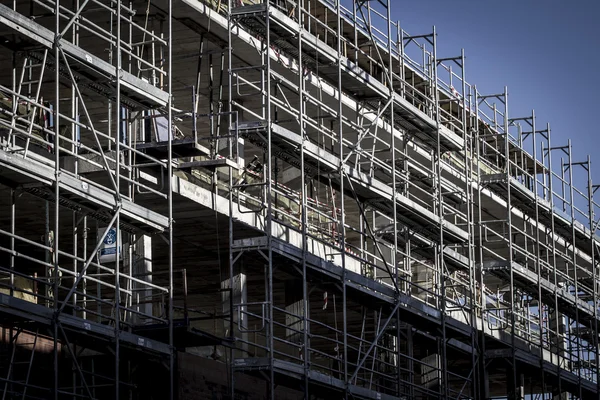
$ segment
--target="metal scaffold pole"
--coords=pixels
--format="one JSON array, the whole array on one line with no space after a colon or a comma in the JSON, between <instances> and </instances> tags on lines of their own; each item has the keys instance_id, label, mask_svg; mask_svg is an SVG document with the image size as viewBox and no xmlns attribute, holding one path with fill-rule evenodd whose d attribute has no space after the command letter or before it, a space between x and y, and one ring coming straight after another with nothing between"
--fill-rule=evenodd
<instances>
[{"instance_id":1,"label":"metal scaffold pole","mask_svg":"<svg viewBox=\"0 0 600 400\"><path fill-rule=\"evenodd\" d=\"M506 223L507 229L506 233L508 253L507 262L509 270L509 300L509 307L508 311L509 315L509 325L506 325L510 331L510 337L511 343L510 356L507 360L506 367L508 383L508 394L510 399L519 400L520 398L517 390L517 383L516 346L516 314L515 303L517 298L515 284L513 262L513 242L514 238L512 216L512 198L510 181L512 177L510 159L511 161L508 125L511 120L508 120L508 112L505 112L504 118L506 121L504 124L505 129L504 152L503 156L506 161L505 179L508 183L507 188L507 194L506 211L507 219ZM508 103L507 98L504 98L505 106L505 110L508 110ZM521 126L517 125L519 133L519 139L521 136ZM496 118L496 112L493 117Z\"/></svg>"},{"instance_id":2,"label":"metal scaffold pole","mask_svg":"<svg viewBox=\"0 0 600 400\"><path fill-rule=\"evenodd\" d=\"M229 191L228 196L228 268L227 273L229 277L229 292L231 308L230 307L229 330L228 335L232 342L235 337L233 313L234 313L233 298L234 255L233 249L234 239L233 215L234 205L234 181L233 174L230 174L228 180ZM229 133L233 129L237 130L239 126L239 120L234 121L233 98L233 86L232 61L233 49L231 45L232 41L232 4L233 0L227 0L227 43L230 44L227 49L228 94L228 105L227 110L229 113ZM229 395L231 399L235 399L235 374L234 359L236 355L234 344L229 351L228 369L229 375ZM219 276L222 280L224 274L219 271ZM204 43L204 38L202 35L200 41ZM236 149L239 144L236 137ZM198 75L201 73L199 69ZM223 267L219 266L219 270Z\"/></svg>"},{"instance_id":3,"label":"metal scaffold pole","mask_svg":"<svg viewBox=\"0 0 600 400\"><path fill-rule=\"evenodd\" d=\"M58 276L59 272L58 268L59 230L59 207L60 185L56 183L54 194L54 216L55 220L54 229L54 236L52 268L46 272L46 276L53 274L53 307L57 316L59 311L58 295ZM54 141L53 145L54 159L54 172L57 182L60 172L60 151L59 147L60 143L60 87L60 72L59 68L55 68L55 92L54 127ZM53 387L55 400L59 400L59 375L58 320L55 318L52 323L53 332L54 382ZM57 64L60 59L60 0L55 0L55 26L54 59ZM46 235L50 236L50 232L45 232Z\"/></svg>"},{"instance_id":4,"label":"metal scaffold pole","mask_svg":"<svg viewBox=\"0 0 600 400\"><path fill-rule=\"evenodd\" d=\"M270 25L271 21L269 17L270 2L266 2L266 8L265 12L266 20L266 36L264 42L263 55L264 69L262 72L265 83L265 96L263 114L264 120L267 125L267 135L266 172L265 176L266 182L267 211L266 218L267 239L268 253L268 299L269 309L268 313L269 323L269 336L268 340L269 354L269 363L270 367L269 374L269 398L272 400L276 399L275 390L275 376L274 365L275 361L274 318L274 314L273 261L273 241L272 243L274 213L273 208L273 174L276 170L276 163L274 160L272 146L272 126L271 83L271 56L270 58L271 44Z\"/></svg>"},{"instance_id":5,"label":"metal scaffold pole","mask_svg":"<svg viewBox=\"0 0 600 400\"><path fill-rule=\"evenodd\" d=\"M302 252L302 332L303 334L301 350L303 367L303 385L304 399L310 399L310 393L309 380L311 357L309 336L310 338L310 326L309 322L310 312L310 307L307 270L308 239L307 222L308 209L307 204L308 192L307 188L308 182L304 173L305 169L305 144L306 136L304 133L306 126L304 119L306 107L306 101L304 97L305 88L303 52L303 35L298 35L298 111L299 109L298 122L299 130L301 137L300 160L300 184L301 188L300 193L301 199L300 212L301 216ZM299 0L296 6L296 17L298 22L302 27L304 20L304 0Z\"/></svg>"},{"instance_id":6,"label":"metal scaffold pole","mask_svg":"<svg viewBox=\"0 0 600 400\"><path fill-rule=\"evenodd\" d=\"M173 135L174 131L173 122L173 27L173 0L168 0L167 17L168 21L167 44L167 89L168 93L167 108L168 129L167 158L167 174L168 184L167 188L168 228L168 274L169 278L168 287L168 342L170 350L169 359L169 396L170 400L178 399L178 395L176 391L176 370L177 350L175 346L174 327L174 278L173 274L174 270L174 236L173 232L174 228L173 201L174 190L173 189Z\"/></svg>"},{"instance_id":7,"label":"metal scaffold pole","mask_svg":"<svg viewBox=\"0 0 600 400\"><path fill-rule=\"evenodd\" d=\"M121 52L122 40L121 36L122 0L117 0L116 5L116 46L113 48L116 54L113 59L115 70L116 81L114 109L115 121L115 133L114 131L116 160L114 169L115 197L116 202L120 205L121 189L120 175L121 171L121 142L123 133L121 123L122 116L121 105L121 76L122 65ZM121 326L121 284L120 280L121 270L120 271L121 262L119 253L122 249L117 249L117 256L115 262L115 270L114 283L115 287L114 298L114 318L115 340L115 362L114 366L115 384L115 399L119 399L121 395L121 362L120 358L121 352L120 334ZM120 206L116 211L115 229L118 244L118 239L121 235L120 220Z\"/></svg>"},{"instance_id":8,"label":"metal scaffold pole","mask_svg":"<svg viewBox=\"0 0 600 400\"><path fill-rule=\"evenodd\" d=\"M599 312L598 307L598 287L597 283L599 278L598 273L598 255L597 250L599 247L595 242L595 238L598 227L596 220L596 211L597 205L594 200L595 193L599 186L593 184L592 175L592 167L591 158L588 154L587 160L588 182L588 201L589 223L591 242L591 259L593 267L592 271L593 291L594 317L593 332L599 332L598 316ZM595 368L596 387L600 393L600 342L598 335L596 334L592 340ZM550 128L548 124L548 133Z\"/></svg>"},{"instance_id":9,"label":"metal scaffold pole","mask_svg":"<svg viewBox=\"0 0 600 400\"><path fill-rule=\"evenodd\" d=\"M437 177L435 190L437 203L436 211L440 220L439 231L439 242L436 248L437 253L436 258L436 271L439 275L440 289L439 293L437 293L440 311L441 324L440 331L441 335L439 339L440 357L441 363L437 368L441 368L441 389L440 394L441 398L447 399L449 395L448 387L448 383L446 335L446 279L444 253L444 235L443 222L445 218L444 211L444 205L443 190L441 182L442 176L442 155L440 135L441 124L440 117L440 101L439 96L437 66L438 62L437 49L437 35L435 26L434 25L432 36L432 53L431 57L433 88L434 111L437 130L437 141L435 151L435 172Z\"/></svg>"},{"instance_id":10,"label":"metal scaffold pole","mask_svg":"<svg viewBox=\"0 0 600 400\"><path fill-rule=\"evenodd\" d=\"M340 178L339 199L340 203L339 230L339 239L337 241L341 255L342 280L341 284L342 300L342 341L343 349L341 357L343 358L342 362L343 380L345 386L343 394L345 399L348 399L348 379L349 375L348 356L347 317L347 297L346 274L347 267L346 262L346 236L345 213L345 200L344 196L345 188L343 165L340 162L337 172ZM342 120L343 108L341 100L341 96L343 88L342 79L343 80L341 59L342 55L341 40L342 35L341 24L341 0L336 0L336 7L335 9L337 21L336 26L336 33L338 40L336 40L337 64L337 89L340 99L337 103L337 121L338 127L337 132L338 150L341 157L344 153L344 133ZM337 220L337 212L333 216ZM334 203L334 211L337 205ZM335 356L340 357L339 352ZM335 346L339 346L338 342Z\"/></svg>"},{"instance_id":11,"label":"metal scaffold pole","mask_svg":"<svg viewBox=\"0 0 600 400\"><path fill-rule=\"evenodd\" d=\"M469 314L469 318L471 326L471 352L470 391L470 396L474 397L478 394L477 368L479 344L478 332L476 328L477 324L477 311L478 307L477 296L476 265L475 243L474 238L476 232L475 228L474 199L473 177L475 173L473 166L474 151L473 144L476 138L473 134L472 110L473 108L471 86L467 92L465 61L466 63L465 50L461 49L460 63L461 71L462 93L462 114L463 132L465 143L465 163L466 185L465 189L466 195L468 236L469 279L468 300Z\"/></svg>"}]
</instances>

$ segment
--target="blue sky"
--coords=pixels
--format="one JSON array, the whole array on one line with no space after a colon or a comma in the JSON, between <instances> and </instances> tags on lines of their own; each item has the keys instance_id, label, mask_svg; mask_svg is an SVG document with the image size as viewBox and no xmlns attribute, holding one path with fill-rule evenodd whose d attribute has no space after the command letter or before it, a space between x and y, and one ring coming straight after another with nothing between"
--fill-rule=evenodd
<instances>
[{"instance_id":1,"label":"blue sky","mask_svg":"<svg viewBox=\"0 0 600 400\"><path fill-rule=\"evenodd\" d=\"M595 184L600 184L600 134L598 125L600 86L600 34L596 28L600 14L600 0L503 0L499 1L483 0L390 0L393 20L399 21L404 30L413 35L429 33L435 24L438 34L438 57L451 57L460 55L461 48L465 48L467 81L477 85L478 90L483 94L501 93L505 84L509 91L509 117L520 117L531 115L531 110L535 109L538 128L550 122L553 146L566 145L569 138L573 141L574 161L585 161L588 153L592 156L592 168ZM582 191L586 191L587 179L583 169L577 167L575 179ZM558 168L559 155L556 151L553 156ZM600 203L600 190L596 198Z\"/></svg>"}]
</instances>

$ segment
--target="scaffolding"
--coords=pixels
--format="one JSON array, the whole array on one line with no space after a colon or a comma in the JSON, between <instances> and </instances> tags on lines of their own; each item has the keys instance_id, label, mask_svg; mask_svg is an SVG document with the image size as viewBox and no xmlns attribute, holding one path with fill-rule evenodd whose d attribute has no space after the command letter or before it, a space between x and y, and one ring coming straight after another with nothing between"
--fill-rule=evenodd
<instances>
[{"instance_id":1,"label":"scaffolding","mask_svg":"<svg viewBox=\"0 0 600 400\"><path fill-rule=\"evenodd\" d=\"M1 60L0 85L0 321L2 328L0 375L4 398L199 398L218 391L223 398L508 399L589 399L598 397L598 293L599 219L590 159L575 161L570 140L564 147L551 143L551 127L538 125L535 114L516 118L509 114L508 90L485 96L466 80L465 50L452 57L439 57L436 31L412 36L391 18L391 0L70 0L17 0L0 3ZM578 190L574 176L587 176L587 187ZM193 379L198 370L208 371L200 380Z\"/></svg>"}]
</instances>

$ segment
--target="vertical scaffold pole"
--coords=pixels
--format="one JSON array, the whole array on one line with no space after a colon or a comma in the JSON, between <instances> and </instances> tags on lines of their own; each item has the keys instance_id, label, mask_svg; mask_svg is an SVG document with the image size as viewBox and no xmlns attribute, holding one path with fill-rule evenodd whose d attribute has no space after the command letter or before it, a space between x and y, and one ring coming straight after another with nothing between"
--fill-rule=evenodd
<instances>
[{"instance_id":1,"label":"vertical scaffold pole","mask_svg":"<svg viewBox=\"0 0 600 400\"><path fill-rule=\"evenodd\" d=\"M232 51L233 53L232 41L233 37L232 32L232 0L227 0L227 33L229 46L227 50L228 72L228 106L229 132L234 128L233 97L232 60ZM233 282L234 268L233 245L233 228L234 192L233 188L234 184L233 173L229 173L228 184L230 189L228 195L229 204L228 215L228 234L229 248L228 252L229 264L229 291L230 304L233 305ZM235 399L235 372L234 365L235 349L232 344L229 353L229 394L231 399ZM234 329L233 306L231 306L229 313L229 338L233 344L234 334ZM222 266L220 264L219 268L220 280L223 276L221 270ZM238 149L239 143L235 143L236 149ZM201 73L199 65L198 76ZM236 152L236 157L239 157L239 152ZM205 39L201 36L202 43ZM236 132L239 127L235 126ZM235 121L236 125L240 122ZM197 87L198 92L200 87ZM236 135L235 140L238 140Z\"/></svg>"},{"instance_id":2,"label":"vertical scaffold pole","mask_svg":"<svg viewBox=\"0 0 600 400\"><path fill-rule=\"evenodd\" d=\"M395 102L393 100L395 95L393 69L394 61L392 51L393 47L392 36L392 23L390 1L385 2L386 9L387 27L387 40L388 61L387 75L389 88L389 95L390 99L389 103L390 113L389 130L391 134L390 148L390 152L392 179L392 196L393 206L392 210L393 238L390 261L392 266L392 279L395 283L396 292L395 293L395 301L398 302L400 295L399 291L398 264L398 234L397 201L397 184L396 157L395 122L394 106ZM397 383L396 394L400 397L400 389L401 383L399 343L401 338L396 334L395 343L396 348L391 350L395 353L396 360L395 365L397 377ZM400 316L399 307L395 314L397 333L399 332Z\"/></svg>"},{"instance_id":3,"label":"vertical scaffold pole","mask_svg":"<svg viewBox=\"0 0 600 400\"><path fill-rule=\"evenodd\" d=\"M298 34L298 93L299 101L298 105L299 109L298 115L299 127L299 131L301 138L300 161L301 193L301 223L302 245L302 273L303 325L303 345L301 353L302 354L304 375L303 379L304 399L310 399L309 386L310 353L309 348L309 321L310 303L308 300L308 289L306 257L308 252L308 236L307 226L308 220L307 215L308 211L307 206L307 184L305 174L305 139L306 139L304 118L305 106L304 93L305 87L303 57L303 34ZM303 31L303 10L304 2L299 0L296 6L297 20L299 25L299 29Z\"/></svg>"},{"instance_id":4,"label":"vertical scaffold pole","mask_svg":"<svg viewBox=\"0 0 600 400\"><path fill-rule=\"evenodd\" d=\"M60 123L59 119L60 105L60 68L55 68L55 89L54 126L54 170L56 182L54 196L55 205L54 210L55 214L53 254L54 252L53 263L53 307L56 316L59 308L58 301L58 262L59 234L59 203L60 189L59 178L60 170L59 145ZM54 383L53 387L54 391L54 399L58 400L59 396L58 340L58 318L55 317L53 323L53 343ZM54 54L55 62L58 66L60 59L60 19L61 15L60 4L60 0L55 0L55 33ZM44 234L49 235L48 230Z\"/></svg>"},{"instance_id":5,"label":"vertical scaffold pole","mask_svg":"<svg viewBox=\"0 0 600 400\"><path fill-rule=\"evenodd\" d=\"M262 81L265 87L261 88L263 91L263 115L267 129L267 157L265 165L266 169L265 180L266 178L266 199L267 203L266 224L266 229L268 253L268 285L268 322L269 327L268 336L269 368L269 391L268 396L271 400L275 400L275 383L274 364L275 360L274 347L274 315L273 270L273 253L272 249L273 243L272 239L273 227L273 174L275 167L273 162L272 139L271 100L271 60L270 53L271 49L270 12L270 1L263 0L265 5L264 17L265 19L265 35L262 39L262 55L264 68L261 72L263 75Z\"/></svg>"},{"instance_id":6,"label":"vertical scaffold pole","mask_svg":"<svg viewBox=\"0 0 600 400\"><path fill-rule=\"evenodd\" d=\"M589 154L587 158L588 182L588 202L589 224L591 240L591 255L593 294L594 321L592 330L593 336L592 345L594 349L594 362L596 363L596 367L594 377L596 380L596 387L598 392L600 393L600 369L598 365L598 360L600 360L600 354L598 328L598 274L596 251L596 247L598 246L595 233L597 229L595 218L595 209L594 194L596 189L592 180L592 166Z\"/></svg>"},{"instance_id":7,"label":"vertical scaffold pole","mask_svg":"<svg viewBox=\"0 0 600 400\"><path fill-rule=\"evenodd\" d=\"M468 294L469 319L471 326L471 349L477 349L477 343L476 295L475 254L474 236L475 234L474 228L473 207L473 187L472 183L473 177L473 136L469 126L469 121L471 117L471 104L467 104L467 89L465 64L466 60L464 47L460 57L462 90L462 119L464 143L465 171L466 219L468 238L467 247L468 245L469 279L469 296ZM477 356L475 351L471 351L471 373L470 396L475 397L477 392L476 387L476 376ZM469 110L469 116L467 112L467 107Z\"/></svg>"},{"instance_id":8,"label":"vertical scaffold pole","mask_svg":"<svg viewBox=\"0 0 600 400\"><path fill-rule=\"evenodd\" d=\"M437 35L435 26L434 25L432 36L432 59L430 60L432 67L433 91L432 96L433 96L436 127L435 171L436 177L436 192L437 212L439 220L439 242L436 248L436 252L437 272L439 277L440 291L438 294L438 302L440 311L441 337L438 341L440 352L440 365L435 367L441 369L441 387L440 396L446 400L448 397L448 376L446 354L446 304L445 295L446 287L444 265L444 204L441 181L442 170L441 165L442 150L441 149L441 130L440 107L437 67Z\"/></svg>"},{"instance_id":9,"label":"vertical scaffold pole","mask_svg":"<svg viewBox=\"0 0 600 400\"><path fill-rule=\"evenodd\" d=\"M536 266L538 282L537 294L538 296L538 321L540 334L539 337L539 344L540 348L544 348L544 337L543 333L544 325L544 304L542 304L542 278L542 263L540 247L541 240L539 227L536 227L536 243L534 244L535 248ZM532 181L534 186L533 190L535 199L535 220L539 222L540 213L539 194L538 171L538 162L537 135L544 132L542 131L538 132L536 129L536 120L535 111L532 111L531 122L533 146L533 160L534 164ZM543 358L540 361L540 379L542 388L545 388L545 381L543 363Z\"/></svg>"},{"instance_id":10,"label":"vertical scaffold pole","mask_svg":"<svg viewBox=\"0 0 600 400\"><path fill-rule=\"evenodd\" d=\"M115 49L116 53L113 60L115 64L115 76L116 78L114 111L115 115L115 133L114 137L115 141L115 191L114 196L118 205L120 202L120 185L121 133L121 81L120 77L121 73L121 16L122 0L116 0L116 44ZM122 250L119 246L119 238L121 237L120 224L120 208L116 210L117 214L114 228L116 232L117 244L114 284L115 285L114 302L115 351L115 362L114 366L115 382L115 399L120 399L120 345L121 313L120 304L121 300L120 285L120 258ZM107 229L111 229L110 225Z\"/></svg>"},{"instance_id":11,"label":"vertical scaffold pole","mask_svg":"<svg viewBox=\"0 0 600 400\"><path fill-rule=\"evenodd\" d=\"M169 244L168 257L168 271L169 281L168 296L169 300L168 311L169 346L170 350L169 361L169 399L173 400L177 397L175 393L175 363L177 355L174 340L173 317L174 307L173 302L174 298L173 265L173 257L174 253L173 242L174 237L173 232L174 227L173 210L173 154L172 150L173 122L173 96L172 92L173 76L173 55L172 51L173 41L173 0L168 0L168 7L167 16L168 22L167 27L168 31L167 38L167 65L168 75L167 79L168 93L167 111L168 125L167 179L168 179L167 191L168 203L168 240Z\"/></svg>"},{"instance_id":12,"label":"vertical scaffold pole","mask_svg":"<svg viewBox=\"0 0 600 400\"><path fill-rule=\"evenodd\" d=\"M337 28L336 26L337 42L337 69L338 115L337 114L338 132L338 141L340 160L339 170L340 180L340 197L340 220L339 227L342 274L342 311L343 321L342 325L343 333L343 381L345 382L344 399L348 399L348 356L347 325L347 309L346 276L346 250L345 245L346 241L345 232L345 210L344 206L345 202L344 195L344 166L341 161L344 153L343 136L343 120L342 115L343 111L342 96L342 66L341 62L342 54L341 41L342 35L341 22L342 18L341 11L341 0L337 0L336 8ZM356 20L357 14L354 10L354 17ZM334 202L334 211L336 206Z\"/></svg>"},{"instance_id":13,"label":"vertical scaffold pole","mask_svg":"<svg viewBox=\"0 0 600 400\"><path fill-rule=\"evenodd\" d=\"M573 278L574 294L576 300L579 299L578 265L576 246L576 225L575 196L573 172L574 162L573 164L572 143L570 139L568 140L567 151L568 163L562 167L568 169L569 203L571 223L572 257ZM573 335L571 331L569 341L576 346L576 362L581 362L581 339L579 333L576 334L575 340L573 340ZM582 383L581 370L577 371L578 385L578 398L582 398ZM579 308L577 305L575 308L575 326L576 328L580 327Z\"/></svg>"}]
</instances>

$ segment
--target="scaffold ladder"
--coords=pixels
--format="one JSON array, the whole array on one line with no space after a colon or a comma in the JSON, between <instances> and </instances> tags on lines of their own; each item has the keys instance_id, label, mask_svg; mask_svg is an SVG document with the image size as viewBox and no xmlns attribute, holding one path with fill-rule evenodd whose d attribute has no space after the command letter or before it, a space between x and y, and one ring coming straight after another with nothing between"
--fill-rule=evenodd
<instances>
[{"instance_id":1,"label":"scaffold ladder","mask_svg":"<svg viewBox=\"0 0 600 400\"><path fill-rule=\"evenodd\" d=\"M48 50L44 50L41 57L32 53L26 54L23 60L19 81L15 88L12 98L12 106L11 125L9 131L9 142L14 149L15 143L14 139L17 121L20 118L26 120L27 128L26 132L21 129L20 133L26 135L26 144L24 150L24 157L26 157L28 150L40 103L41 99L40 94L47 61ZM48 128L45 117L41 116L36 123L44 128ZM21 110L21 104L25 102L28 104L22 106L24 110Z\"/></svg>"},{"instance_id":2,"label":"scaffold ladder","mask_svg":"<svg viewBox=\"0 0 600 400\"><path fill-rule=\"evenodd\" d=\"M33 337L31 342L23 342L19 343L18 339L25 332L19 327L16 332L11 338L12 343L10 361L6 375L3 393L2 400L19 397L7 397L11 393L14 395L20 394L22 399L26 398L27 391L31 375L31 369L36 351L36 346L38 341L39 331L35 330ZM31 347L30 353L27 357L19 358L18 354L20 348L28 348ZM21 366L25 366L26 370L25 372ZM32 333L27 333L29 337Z\"/></svg>"}]
</instances>

